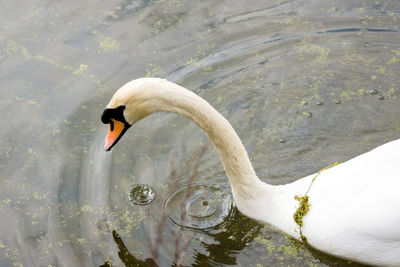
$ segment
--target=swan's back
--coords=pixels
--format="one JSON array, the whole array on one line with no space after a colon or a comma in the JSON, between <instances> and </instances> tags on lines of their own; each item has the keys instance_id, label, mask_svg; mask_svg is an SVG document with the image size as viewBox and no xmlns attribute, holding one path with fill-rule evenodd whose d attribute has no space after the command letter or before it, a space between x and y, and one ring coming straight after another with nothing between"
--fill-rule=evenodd
<instances>
[{"instance_id":1,"label":"swan's back","mask_svg":"<svg viewBox=\"0 0 400 267\"><path fill-rule=\"evenodd\" d=\"M378 264L387 263L391 261L398 264L400 259L400 139L381 146L371 151L332 168L324 171L317 178L313 184L309 193L310 211L303 219L304 223L302 230L309 243L313 246L336 255L345 255L349 258L361 258L366 262Z\"/></svg>"}]
</instances>

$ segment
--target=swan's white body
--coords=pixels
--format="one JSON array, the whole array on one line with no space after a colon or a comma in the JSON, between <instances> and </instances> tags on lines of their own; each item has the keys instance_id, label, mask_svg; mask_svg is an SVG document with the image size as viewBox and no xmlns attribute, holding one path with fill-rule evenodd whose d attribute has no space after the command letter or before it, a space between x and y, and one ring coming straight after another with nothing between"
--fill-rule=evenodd
<instances>
[{"instance_id":1,"label":"swan's white body","mask_svg":"<svg viewBox=\"0 0 400 267\"><path fill-rule=\"evenodd\" d=\"M346 162L321 172L308 193L310 206L308 213L303 218L302 234L306 237L309 244L319 250L339 257L373 265L400 266L400 140L395 140ZM112 109L124 106L123 116L130 125L155 112L173 112L183 115L192 120L204 130L214 144L222 162L230 182L235 203L242 213L265 224L270 224L296 238L300 238L299 226L295 223L293 216L300 203L294 199L296 195L304 196L315 175L308 176L290 184L275 186L267 184L258 179L242 143L229 122L206 101L183 87L162 79L150 78L143 78L129 82L117 91L107 107Z\"/></svg>"}]
</instances>

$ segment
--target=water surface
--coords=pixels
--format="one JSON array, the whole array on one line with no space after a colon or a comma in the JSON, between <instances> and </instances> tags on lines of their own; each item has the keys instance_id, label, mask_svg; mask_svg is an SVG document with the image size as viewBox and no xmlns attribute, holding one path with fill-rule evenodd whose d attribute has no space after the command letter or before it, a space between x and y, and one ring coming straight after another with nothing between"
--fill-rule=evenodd
<instances>
[{"instance_id":1,"label":"water surface","mask_svg":"<svg viewBox=\"0 0 400 267\"><path fill-rule=\"evenodd\" d=\"M395 0L365 1L121 1L3 1L0 10L0 120L2 127L0 137L0 266L90 266L131 264L135 260L153 259L162 267L178 262L184 265L211 266L239 265L244 266L342 266L349 263L311 250L268 226L261 225L240 214L232 201L228 182L212 144L193 122L173 114L155 114L133 126L110 154L102 150L107 128L99 121L102 111L115 91L127 81L144 76L162 77L182 85L206 99L231 122L243 141L258 175L263 181L274 184L288 183L315 172L337 161L342 162L382 144L400 137L400 65L400 2ZM146 184L155 190L155 198L149 205L137 205L130 200L130 193L136 184Z\"/></svg>"}]
</instances>

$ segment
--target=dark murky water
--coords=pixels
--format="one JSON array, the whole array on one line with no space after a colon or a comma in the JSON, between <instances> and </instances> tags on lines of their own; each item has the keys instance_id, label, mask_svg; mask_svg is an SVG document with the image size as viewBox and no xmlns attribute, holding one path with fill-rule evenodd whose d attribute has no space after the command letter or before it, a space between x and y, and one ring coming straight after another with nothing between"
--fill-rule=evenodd
<instances>
[{"instance_id":1,"label":"dark murky water","mask_svg":"<svg viewBox=\"0 0 400 267\"><path fill-rule=\"evenodd\" d=\"M136 259L154 258L163 267L173 263L201 266L209 265L274 266L286 265L341 266L348 263L310 250L282 234L242 216L232 205L229 185L215 151L205 135L190 121L172 114L156 114L132 127L110 154L102 149L106 128L100 121L101 113L114 91L127 81L144 76L163 77L183 85L206 99L231 121L245 145L260 178L266 182L277 184L290 182L317 171L333 162L346 160L400 136L400 2L396 0L351 1L115 1L0 1L0 120L2 127L0 136L0 266L100 266L107 262L115 266L132 263ZM155 199L148 205L135 205L129 195L136 184L147 184L155 190Z\"/></svg>"}]
</instances>

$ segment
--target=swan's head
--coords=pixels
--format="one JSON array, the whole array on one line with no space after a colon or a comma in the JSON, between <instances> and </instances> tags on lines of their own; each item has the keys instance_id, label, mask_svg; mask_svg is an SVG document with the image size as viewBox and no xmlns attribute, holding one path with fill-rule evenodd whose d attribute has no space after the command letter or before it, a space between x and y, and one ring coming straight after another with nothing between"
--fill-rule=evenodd
<instances>
[{"instance_id":1,"label":"swan's head","mask_svg":"<svg viewBox=\"0 0 400 267\"><path fill-rule=\"evenodd\" d=\"M106 138L104 147L106 151L110 151L113 146L119 141L124 134L133 124L154 112L157 107L160 106L159 95L161 86L170 83L165 80L153 78L142 78L129 82L116 91L103 113L101 119L104 124L109 124L109 131Z\"/></svg>"}]
</instances>

